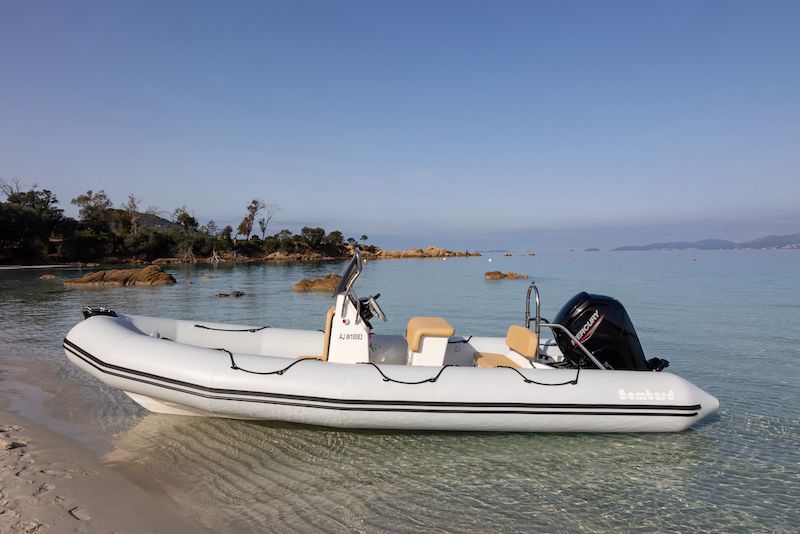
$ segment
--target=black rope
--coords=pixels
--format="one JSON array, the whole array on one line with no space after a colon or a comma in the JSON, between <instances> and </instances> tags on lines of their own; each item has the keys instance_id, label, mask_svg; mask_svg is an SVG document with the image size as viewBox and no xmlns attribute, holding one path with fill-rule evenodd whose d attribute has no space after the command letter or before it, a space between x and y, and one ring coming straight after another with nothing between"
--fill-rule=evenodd
<instances>
[{"instance_id":1,"label":"black rope","mask_svg":"<svg viewBox=\"0 0 800 534\"><path fill-rule=\"evenodd\" d=\"M194 327L204 329L217 331L234 332L247 332L254 333L266 329L271 327L268 325L257 328L241 329L228 329L211 327L199 324L195 324Z\"/></svg>"},{"instance_id":2,"label":"black rope","mask_svg":"<svg viewBox=\"0 0 800 534\"><path fill-rule=\"evenodd\" d=\"M222 348L218 348L214 350L222 351L228 354L231 362L231 369L236 370L255 375L282 375L291 368L302 361L312 360L321 361L319 358L302 358L293 360L292 363L282 369L274 371L263 372L253 371L239 367L236 363L232 352Z\"/></svg>"},{"instance_id":3,"label":"black rope","mask_svg":"<svg viewBox=\"0 0 800 534\"><path fill-rule=\"evenodd\" d=\"M497 366L497 368L503 368L510 369L514 371L520 376L522 377L525 383L530 383L543 386L553 386L574 385L578 385L579 376L581 368L578 368L576 372L575 378L571 380L559 383L544 383L532 380L526 377L516 368L508 366Z\"/></svg>"},{"instance_id":4,"label":"black rope","mask_svg":"<svg viewBox=\"0 0 800 534\"><path fill-rule=\"evenodd\" d=\"M470 335L469 337L460 339L458 340L450 340L449 339L448 344L467 343L470 341L473 336Z\"/></svg>"},{"instance_id":5,"label":"black rope","mask_svg":"<svg viewBox=\"0 0 800 534\"><path fill-rule=\"evenodd\" d=\"M237 365L232 352L222 348L217 348L217 350L227 353L230 359L232 369L255 375L282 375L294 366L302 361L310 360L323 361L319 358L304 358L296 359L289 365L279 370L262 372L254 371L242 368ZM398 380L387 376L375 363L369 362L357 362L360 364L370 365L376 369L382 377L384 382L390 382L407 385L419 385L425 383L435 383L446 368L456 366L452 364L444 365L435 376L417 381L408 381ZM547 386L577 385L581 369L578 368L574 379L559 383L544 383L532 380L526 377L516 368L508 366L497 366L497 368L503 368L510 369L517 373L523 379L525 383Z\"/></svg>"},{"instance_id":6,"label":"black rope","mask_svg":"<svg viewBox=\"0 0 800 534\"><path fill-rule=\"evenodd\" d=\"M430 378L429 378L414 382L398 380L389 377L385 375L381 369L375 364L371 362L357 362L359 363L373 366L380 374L383 378L383 382L392 382L400 384L411 385L417 385L425 383L435 383L441 375L444 370L449 367L453 367L453 365L449 364L442 367L436 375Z\"/></svg>"}]
</instances>

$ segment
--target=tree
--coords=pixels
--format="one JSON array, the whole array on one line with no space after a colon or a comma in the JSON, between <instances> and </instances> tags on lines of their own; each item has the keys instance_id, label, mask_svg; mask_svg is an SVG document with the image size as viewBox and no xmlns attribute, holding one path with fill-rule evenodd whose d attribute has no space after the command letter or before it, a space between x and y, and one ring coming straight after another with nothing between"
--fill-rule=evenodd
<instances>
[{"instance_id":1,"label":"tree","mask_svg":"<svg viewBox=\"0 0 800 534\"><path fill-rule=\"evenodd\" d=\"M124 213L130 228L130 234L134 235L138 235L140 230L139 225L139 220L138 205L140 201L131 193L128 198L128 200L123 207Z\"/></svg>"},{"instance_id":2,"label":"tree","mask_svg":"<svg viewBox=\"0 0 800 534\"><path fill-rule=\"evenodd\" d=\"M187 230L195 230L198 228L199 224L195 217L189 214L185 205L175 209L173 213L173 221L183 226Z\"/></svg>"},{"instance_id":3,"label":"tree","mask_svg":"<svg viewBox=\"0 0 800 534\"><path fill-rule=\"evenodd\" d=\"M248 241L253 230L253 225L256 220L257 215L264 210L266 210L265 216L257 220L262 235L262 239L266 237L266 231L270 222L281 210L280 206L276 204L265 204L263 200L253 199L246 207L247 213L237 227L237 235L243 235Z\"/></svg>"},{"instance_id":4,"label":"tree","mask_svg":"<svg viewBox=\"0 0 800 534\"><path fill-rule=\"evenodd\" d=\"M362 235L360 238L361 241L365 242L369 239L367 235Z\"/></svg>"},{"instance_id":5,"label":"tree","mask_svg":"<svg viewBox=\"0 0 800 534\"><path fill-rule=\"evenodd\" d=\"M209 235L213 236L217 236L219 230L215 221L210 219L206 226L206 231Z\"/></svg>"},{"instance_id":6,"label":"tree","mask_svg":"<svg viewBox=\"0 0 800 534\"><path fill-rule=\"evenodd\" d=\"M259 226L261 226L261 221L264 221L262 229L262 238L269 224L273 219L282 209L278 204L268 204L264 206L265 216L259 220Z\"/></svg>"},{"instance_id":7,"label":"tree","mask_svg":"<svg viewBox=\"0 0 800 534\"><path fill-rule=\"evenodd\" d=\"M79 207L79 215L81 220L86 226L95 231L101 233L108 231L110 219L109 212L113 204L103 189L95 193L90 189L84 194L72 199L71 203Z\"/></svg>"},{"instance_id":8,"label":"tree","mask_svg":"<svg viewBox=\"0 0 800 534\"><path fill-rule=\"evenodd\" d=\"M63 210L57 207L58 201L56 197L51 191L46 189L38 190L36 183L27 191L23 190L18 179L7 181L0 178L0 192L6 195L6 200L8 203L28 208L34 211L44 220L47 225L52 226L60 221L63 217Z\"/></svg>"},{"instance_id":9,"label":"tree","mask_svg":"<svg viewBox=\"0 0 800 534\"><path fill-rule=\"evenodd\" d=\"M344 238L342 232L337 230L334 230L328 234L325 238L325 245L330 254L338 255L343 253L344 242Z\"/></svg>"},{"instance_id":10,"label":"tree","mask_svg":"<svg viewBox=\"0 0 800 534\"><path fill-rule=\"evenodd\" d=\"M233 230L232 226L228 225L227 226L226 225L222 231L221 236L221 237L227 241L231 241L232 237Z\"/></svg>"},{"instance_id":11,"label":"tree","mask_svg":"<svg viewBox=\"0 0 800 534\"><path fill-rule=\"evenodd\" d=\"M325 230L322 228L303 227L300 234L307 248L311 250L318 250L325 236Z\"/></svg>"}]
</instances>

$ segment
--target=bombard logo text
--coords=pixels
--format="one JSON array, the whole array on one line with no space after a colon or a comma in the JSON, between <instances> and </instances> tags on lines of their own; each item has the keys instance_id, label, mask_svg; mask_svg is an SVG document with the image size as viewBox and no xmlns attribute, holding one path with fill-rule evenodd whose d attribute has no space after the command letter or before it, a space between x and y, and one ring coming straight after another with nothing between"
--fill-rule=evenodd
<instances>
[{"instance_id":1,"label":"bombard logo text","mask_svg":"<svg viewBox=\"0 0 800 534\"><path fill-rule=\"evenodd\" d=\"M648 389L637 391L627 391L623 388L618 390L620 400L649 401L655 400L660 401L673 401L675 398L674 390L670 390L666 392L660 391L652 391Z\"/></svg>"}]
</instances>

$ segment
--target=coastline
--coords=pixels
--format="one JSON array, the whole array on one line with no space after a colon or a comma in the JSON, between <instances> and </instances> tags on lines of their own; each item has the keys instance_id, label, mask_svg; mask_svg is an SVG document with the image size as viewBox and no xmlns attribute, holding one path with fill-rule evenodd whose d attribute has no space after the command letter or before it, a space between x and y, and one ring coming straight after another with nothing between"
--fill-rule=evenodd
<instances>
[{"instance_id":1,"label":"coastline","mask_svg":"<svg viewBox=\"0 0 800 534\"><path fill-rule=\"evenodd\" d=\"M88 263L72 263L37 265L0 265L0 270L64 268L95 268L101 265L118 264L145 265L150 264L154 265L219 264L261 264L284 263L304 263L346 261L352 257L352 250L342 255L328 255L316 252L276 252L251 256L247 256L230 253L221 253L216 256L196 258L163 257L149 261L132 258L119 258L115 257L105 258L99 262ZM455 251L437 247L431 246L424 249L420 248L414 248L398 251L362 251L362 257L367 260L400 259L422 259L426 258L435 259L455 257L480 257L482 253L475 251Z\"/></svg>"}]
</instances>

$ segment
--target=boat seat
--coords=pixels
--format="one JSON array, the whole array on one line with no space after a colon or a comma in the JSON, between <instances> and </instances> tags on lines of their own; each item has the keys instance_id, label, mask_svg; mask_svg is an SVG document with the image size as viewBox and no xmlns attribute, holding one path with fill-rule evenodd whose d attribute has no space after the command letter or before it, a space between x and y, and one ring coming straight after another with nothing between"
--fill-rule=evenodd
<instances>
[{"instance_id":1,"label":"boat seat","mask_svg":"<svg viewBox=\"0 0 800 534\"><path fill-rule=\"evenodd\" d=\"M443 317L413 317L407 322L406 339L409 349L413 352L420 352L420 346L423 337L444 337L448 338L454 334L455 330Z\"/></svg>"},{"instance_id":2,"label":"boat seat","mask_svg":"<svg viewBox=\"0 0 800 534\"><path fill-rule=\"evenodd\" d=\"M518 368L521 366L507 356L499 354L475 352L473 358L475 365L479 367L488 368L498 367L502 366L507 367Z\"/></svg>"},{"instance_id":3,"label":"boat seat","mask_svg":"<svg viewBox=\"0 0 800 534\"><path fill-rule=\"evenodd\" d=\"M333 321L335 313L335 308L331 307L328 311L326 317L323 345L322 356L299 356L295 359L318 359L323 361L327 361L329 352L332 329Z\"/></svg>"},{"instance_id":4,"label":"boat seat","mask_svg":"<svg viewBox=\"0 0 800 534\"><path fill-rule=\"evenodd\" d=\"M506 340L506 344L510 350L509 354L505 355L490 353L482 353L478 352L474 353L473 360L476 366L485 368L498 367L502 366L516 368L524 367L527 368L532 366L527 358L534 358L538 353L538 335L527 328L517 325L511 325L508 330Z\"/></svg>"},{"instance_id":5,"label":"boat seat","mask_svg":"<svg viewBox=\"0 0 800 534\"><path fill-rule=\"evenodd\" d=\"M454 328L442 317L413 317L407 322L406 337L408 348L408 364L413 365L438 366L443 365L449 339L455 332Z\"/></svg>"}]
</instances>

